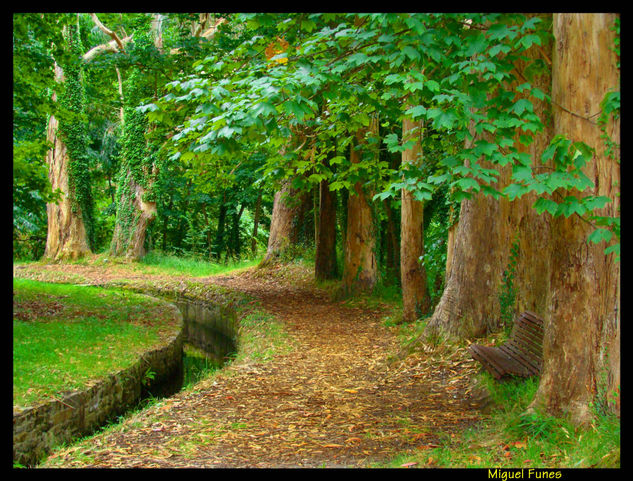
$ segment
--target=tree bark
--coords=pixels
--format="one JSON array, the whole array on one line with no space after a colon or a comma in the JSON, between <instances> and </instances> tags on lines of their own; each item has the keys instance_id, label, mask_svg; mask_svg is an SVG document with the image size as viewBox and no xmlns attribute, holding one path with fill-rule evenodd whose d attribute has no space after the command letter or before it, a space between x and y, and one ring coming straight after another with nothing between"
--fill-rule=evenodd
<instances>
[{"instance_id":1,"label":"tree bark","mask_svg":"<svg viewBox=\"0 0 633 481\"><path fill-rule=\"evenodd\" d=\"M457 224L451 227L447 244L447 266L444 291L422 336L439 335L461 339L479 337L498 330L501 326L499 293L510 258L510 252L514 239L519 238L519 252L514 283L516 287L516 302L510 307L516 312L531 310L543 315L548 287L549 270L548 219L538 215L532 206L537 197L532 193L511 202L504 198L497 200L490 196L475 194L472 198L462 201ZM547 127L529 146L519 145L518 149L531 155L533 171L537 173L543 168L540 157L551 138L551 127ZM501 191L510 181L512 172L509 166L495 166L500 174L496 188ZM534 112L548 126L549 107L546 102L533 100ZM532 84L547 94L551 89L551 76L544 74L532 79ZM529 58L540 58L549 47L545 44L541 50L533 46L524 53ZM519 63L516 83L509 88L525 82L521 72L524 63ZM493 167L483 162L483 167ZM525 94L517 94L516 100Z\"/></svg>"},{"instance_id":2,"label":"tree bark","mask_svg":"<svg viewBox=\"0 0 633 481\"><path fill-rule=\"evenodd\" d=\"M56 260L77 259L90 253L86 230L80 206L73 206L69 184L69 165L72 160L69 156L67 148L59 135L59 121L51 114L47 128L47 140L53 147L46 153L46 161L48 168L48 175L52 190L60 190L62 195L58 203L47 203L47 238L44 258ZM55 63L55 79L58 84L64 81L63 69ZM53 94L53 100L56 100L56 94Z\"/></svg>"},{"instance_id":3,"label":"tree bark","mask_svg":"<svg viewBox=\"0 0 633 481\"><path fill-rule=\"evenodd\" d=\"M620 384L620 329L619 296L620 267L613 254L605 255L603 251L605 246L587 243L587 237L593 228L575 215L568 218L558 217L551 220L552 240L551 276L545 321L544 366L538 390L531 407L538 407L553 415L567 415L578 425L592 420L592 404L605 394L612 396L614 412L619 413L619 396L615 396ZM553 116L555 133L564 135L572 141L582 141L595 149L595 157L582 170L595 183L595 189L582 195L605 195L614 200L597 215L616 216L618 211L620 175L618 162L606 155L602 133L592 116L600 110L600 103L609 89L619 90L619 73L613 51L615 14L554 14L553 29L555 44L552 61L553 70L552 91ZM609 136L619 142L620 122L611 120L607 126Z\"/></svg>"},{"instance_id":4,"label":"tree bark","mask_svg":"<svg viewBox=\"0 0 633 481\"><path fill-rule=\"evenodd\" d=\"M329 190L329 184L327 180L322 180L319 185L319 212L318 223L316 245L315 272L315 279L320 280L334 279L338 276L338 272L336 256L336 193Z\"/></svg>"},{"instance_id":5,"label":"tree bark","mask_svg":"<svg viewBox=\"0 0 633 481\"><path fill-rule=\"evenodd\" d=\"M354 186L354 190L350 194L347 201L347 217L346 240L342 288L344 295L349 295L359 291L370 292L377 282L378 274L375 251L376 241L376 231L372 209L370 202L371 193L366 192L359 180ZM350 157L351 163L359 163L361 159L361 153L357 147L366 147L365 130L359 130L356 135L356 142L352 143ZM377 119L373 119L370 129L377 134L378 126Z\"/></svg>"},{"instance_id":6,"label":"tree bark","mask_svg":"<svg viewBox=\"0 0 633 481\"><path fill-rule=\"evenodd\" d=\"M226 216L228 209L226 205L226 192L223 191L220 206L219 205L218 224L213 245L211 249L211 257L219 260L221 257L221 253L226 244L225 240L226 224Z\"/></svg>"},{"instance_id":7,"label":"tree bark","mask_svg":"<svg viewBox=\"0 0 633 481\"><path fill-rule=\"evenodd\" d=\"M44 258L56 260L77 259L91 253L88 245L86 232L81 212L73 212L69 195L68 176L68 163L70 162L65 145L57 135L58 120L52 115L49 120L47 131L47 140L54 146L47 152L46 161L48 168L48 177L53 191L60 188L62 195L58 203L47 203L48 229Z\"/></svg>"},{"instance_id":8,"label":"tree bark","mask_svg":"<svg viewBox=\"0 0 633 481\"><path fill-rule=\"evenodd\" d=\"M423 203L415 199L410 191L403 188L401 206L401 250L400 254L401 264L401 283L403 303L402 321L411 322L417 319L419 315L427 312L431 306L430 296L428 291L426 271L424 265L420 260L424 254L423 209ZM405 118L403 122L403 141L415 140L415 145L402 153L402 163L405 168L407 164L419 166L421 161L421 148L420 139L422 135L423 124L421 121L415 122Z\"/></svg>"},{"instance_id":9,"label":"tree bark","mask_svg":"<svg viewBox=\"0 0 633 481\"><path fill-rule=\"evenodd\" d=\"M156 203L143 201L143 196L147 190L134 180L129 169L123 181L127 188L123 188L132 195L119 196L117 204L117 219L110 248L111 256L123 256L127 258L137 260L146 254L144 246L146 233L148 225L156 216Z\"/></svg>"},{"instance_id":10,"label":"tree bark","mask_svg":"<svg viewBox=\"0 0 633 481\"><path fill-rule=\"evenodd\" d=\"M124 139L121 152L122 158L119 176L119 185L117 191L117 210L115 220L115 226L110 247L110 255L124 257L137 260L145 255L144 243L148 225L155 219L157 211L155 201L148 200L146 194L150 193L158 173L158 168L152 156L145 137L147 122L144 115L128 104L125 108ZM138 81L131 77L130 82ZM135 100L127 98L128 102Z\"/></svg>"},{"instance_id":11,"label":"tree bark","mask_svg":"<svg viewBox=\"0 0 633 481\"><path fill-rule=\"evenodd\" d=\"M282 185L279 191L276 192L274 199L268 243L267 252L259 267L265 267L269 265L285 251L290 246L296 242L298 236L297 229L297 222L299 214L302 208L304 198L307 194L301 192L291 187L291 180L286 180Z\"/></svg>"}]
</instances>

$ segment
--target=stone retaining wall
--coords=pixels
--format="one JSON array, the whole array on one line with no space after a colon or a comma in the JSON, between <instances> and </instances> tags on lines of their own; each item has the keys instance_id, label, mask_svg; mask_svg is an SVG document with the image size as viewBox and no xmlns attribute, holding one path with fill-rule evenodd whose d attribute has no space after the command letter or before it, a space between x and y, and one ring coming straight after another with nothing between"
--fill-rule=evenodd
<instances>
[{"instance_id":1,"label":"stone retaining wall","mask_svg":"<svg viewBox=\"0 0 633 481\"><path fill-rule=\"evenodd\" d=\"M13 412L13 461L24 465L33 465L54 446L80 436L90 434L110 420L126 411L149 393L155 396L170 394L181 388L183 373L182 354L184 335L182 329L163 346L146 352L130 367L110 375L84 391L74 391L66 393L58 399ZM148 369L154 374L151 380L146 374Z\"/></svg>"},{"instance_id":2,"label":"stone retaining wall","mask_svg":"<svg viewBox=\"0 0 633 481\"><path fill-rule=\"evenodd\" d=\"M235 309L231 307L193 300L180 299L172 301L180 310L183 316L185 341L205 351L216 358L219 362L223 362L226 356L236 351L236 347L238 335L238 323Z\"/></svg>"}]
</instances>

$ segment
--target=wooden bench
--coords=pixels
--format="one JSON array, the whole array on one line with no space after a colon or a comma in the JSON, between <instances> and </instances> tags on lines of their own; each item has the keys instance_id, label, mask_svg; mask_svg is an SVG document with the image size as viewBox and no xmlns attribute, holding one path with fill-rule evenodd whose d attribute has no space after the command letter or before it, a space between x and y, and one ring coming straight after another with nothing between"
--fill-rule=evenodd
<instances>
[{"instance_id":1,"label":"wooden bench","mask_svg":"<svg viewBox=\"0 0 633 481\"><path fill-rule=\"evenodd\" d=\"M531 311L525 311L516 319L509 339L503 345L496 347L485 346L473 344L468 348L473 358L481 363L488 372L498 379L507 374L528 377L540 374L543 362L542 348L543 336L543 320Z\"/></svg>"}]
</instances>

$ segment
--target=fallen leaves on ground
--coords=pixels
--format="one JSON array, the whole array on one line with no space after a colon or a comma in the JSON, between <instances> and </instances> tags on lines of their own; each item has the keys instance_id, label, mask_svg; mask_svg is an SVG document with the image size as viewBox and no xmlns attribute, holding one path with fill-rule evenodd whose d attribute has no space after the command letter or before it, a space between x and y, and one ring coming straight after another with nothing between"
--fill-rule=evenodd
<instances>
[{"instance_id":1,"label":"fallen leaves on ground","mask_svg":"<svg viewBox=\"0 0 633 481\"><path fill-rule=\"evenodd\" d=\"M476 368L464 348L445 353L417 352L400 361L392 361L399 347L395 329L386 327L381 319L389 313L382 308L369 309L331 300L327 293L314 288L311 273L304 266L293 265L283 268L245 270L237 274L197 279L197 283L244 293L258 300L261 307L282 321L295 349L265 362L247 360L232 363L217 375L129 417L121 425L68 448L55 452L42 467L360 467L385 462L404 452L438 447L442 437L459 431L479 420L481 414L470 406L468 395L470 378ZM104 284L120 282L126 276L126 270L75 265L58 269L87 283ZM57 275L54 266L30 266L21 269L20 276L52 278ZM166 277L137 276L135 282L163 283L167 288L177 282ZM433 466L437 461L431 457L426 466Z\"/></svg>"}]
</instances>

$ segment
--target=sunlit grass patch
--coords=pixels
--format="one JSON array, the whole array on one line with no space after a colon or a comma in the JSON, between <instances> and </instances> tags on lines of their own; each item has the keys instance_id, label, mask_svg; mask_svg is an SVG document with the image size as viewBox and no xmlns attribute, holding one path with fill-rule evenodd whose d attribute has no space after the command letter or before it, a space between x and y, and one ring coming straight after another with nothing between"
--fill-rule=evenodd
<instances>
[{"instance_id":1,"label":"sunlit grass patch","mask_svg":"<svg viewBox=\"0 0 633 481\"><path fill-rule=\"evenodd\" d=\"M184 257L166 254L156 251L150 251L147 255L142 258L138 265L143 271L149 274L160 274L183 275L198 277L216 275L258 265L261 259L248 259L226 263L218 263L195 257L190 256Z\"/></svg>"},{"instance_id":2,"label":"sunlit grass patch","mask_svg":"<svg viewBox=\"0 0 633 481\"><path fill-rule=\"evenodd\" d=\"M134 293L93 287L46 283L14 278L13 295L14 310L13 315L13 405L27 405L56 396L65 391L82 388L106 375L131 365L139 355L175 333L179 325L179 319L173 308L161 301Z\"/></svg>"}]
</instances>

